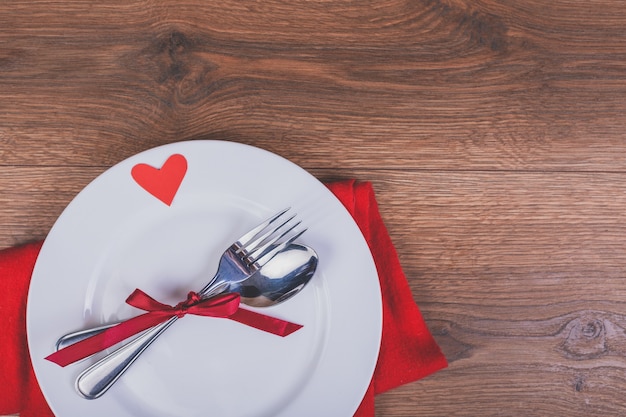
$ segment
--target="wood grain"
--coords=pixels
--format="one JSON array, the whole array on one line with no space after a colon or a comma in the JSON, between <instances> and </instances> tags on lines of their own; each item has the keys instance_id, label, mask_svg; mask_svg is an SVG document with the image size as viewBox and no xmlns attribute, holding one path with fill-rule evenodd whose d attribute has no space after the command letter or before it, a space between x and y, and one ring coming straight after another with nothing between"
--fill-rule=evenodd
<instances>
[{"instance_id":1,"label":"wood grain","mask_svg":"<svg viewBox=\"0 0 626 417\"><path fill-rule=\"evenodd\" d=\"M377 416L626 416L626 343L626 212L626 3L622 1L456 0L310 1L17 1L0 2L0 248L44 238L63 209L82 188L110 166L142 150L179 140L220 139L255 145L284 156L326 181L353 178L374 183L382 215L396 246L415 299L450 362L450 368L377 397Z\"/></svg>"}]
</instances>

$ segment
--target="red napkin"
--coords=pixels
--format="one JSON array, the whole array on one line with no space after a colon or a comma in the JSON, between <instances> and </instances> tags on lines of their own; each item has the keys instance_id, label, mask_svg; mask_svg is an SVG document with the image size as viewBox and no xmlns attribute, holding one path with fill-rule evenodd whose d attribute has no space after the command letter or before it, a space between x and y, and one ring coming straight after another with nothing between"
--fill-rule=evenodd
<instances>
[{"instance_id":1,"label":"red napkin","mask_svg":"<svg viewBox=\"0 0 626 417\"><path fill-rule=\"evenodd\" d=\"M328 184L329 188L344 205L356 221L369 245L378 271L383 299L383 332L380 352L373 378L355 417L371 417L375 415L374 399L375 395L424 377L447 366L446 360L429 331L413 298L406 278L401 268L397 254L380 215L372 186L368 182L360 183L351 180ZM34 264L41 247L41 241L0 251L0 344L0 384L3 388L0 398L0 415L19 413L21 417L54 417L41 393L36 381L27 353L25 317L27 291Z\"/></svg>"}]
</instances>

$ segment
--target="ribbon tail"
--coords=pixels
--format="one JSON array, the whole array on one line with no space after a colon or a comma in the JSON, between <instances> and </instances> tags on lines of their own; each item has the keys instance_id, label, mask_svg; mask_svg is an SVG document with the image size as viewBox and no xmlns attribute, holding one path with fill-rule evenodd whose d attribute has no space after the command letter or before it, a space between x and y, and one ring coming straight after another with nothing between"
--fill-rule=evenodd
<instances>
[{"instance_id":1,"label":"ribbon tail","mask_svg":"<svg viewBox=\"0 0 626 417\"><path fill-rule=\"evenodd\" d=\"M44 358L63 367L81 360L110 347L132 336L156 325L168 319L173 314L154 314L154 312L149 312L122 322L102 332L83 340L59 350Z\"/></svg>"},{"instance_id":2,"label":"ribbon tail","mask_svg":"<svg viewBox=\"0 0 626 417\"><path fill-rule=\"evenodd\" d=\"M284 337L293 333L304 326L295 323L258 313L250 310L239 308L235 313L227 318L258 329L267 332Z\"/></svg>"}]
</instances>

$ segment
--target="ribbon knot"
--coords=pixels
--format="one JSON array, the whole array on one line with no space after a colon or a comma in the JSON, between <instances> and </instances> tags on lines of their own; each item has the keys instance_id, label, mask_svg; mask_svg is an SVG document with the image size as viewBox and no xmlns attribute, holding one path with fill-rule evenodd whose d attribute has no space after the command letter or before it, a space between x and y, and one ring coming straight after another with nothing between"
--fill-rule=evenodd
<instances>
[{"instance_id":1,"label":"ribbon knot","mask_svg":"<svg viewBox=\"0 0 626 417\"><path fill-rule=\"evenodd\" d=\"M187 296L186 300L177 304L175 308L176 308L176 314L178 318L183 318L188 312L189 308L197 304L202 300L200 296L194 291L190 291Z\"/></svg>"},{"instance_id":2,"label":"ribbon knot","mask_svg":"<svg viewBox=\"0 0 626 417\"><path fill-rule=\"evenodd\" d=\"M222 294L209 298L203 298L193 291L188 293L187 299L173 306L161 303L139 289L135 289L126 300L127 304L146 311L146 313L120 323L102 332L59 350L44 358L61 366L65 366L104 350L134 335L168 320L173 317L181 318L188 314L219 318L227 318L258 329L284 337L300 329L301 325L240 308L240 295L235 293Z\"/></svg>"}]
</instances>

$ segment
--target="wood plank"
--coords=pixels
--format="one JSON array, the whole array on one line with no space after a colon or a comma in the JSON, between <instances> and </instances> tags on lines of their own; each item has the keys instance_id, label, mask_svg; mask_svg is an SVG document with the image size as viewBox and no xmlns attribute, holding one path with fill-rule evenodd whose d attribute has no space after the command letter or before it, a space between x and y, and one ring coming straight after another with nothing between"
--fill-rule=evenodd
<instances>
[{"instance_id":1,"label":"wood plank","mask_svg":"<svg viewBox=\"0 0 626 417\"><path fill-rule=\"evenodd\" d=\"M626 166L626 3L622 0L501 1L497 0L337 1L130 1L84 2L8 0L0 3L0 249L44 237L65 206L93 178L124 158L153 147L179 140L222 139L255 145L286 157L325 181L349 178L372 181L415 299L450 362L450 368L425 379L378 396L376 416L626 416L624 397L626 358L626 251L625 236Z\"/></svg>"},{"instance_id":2,"label":"wood plank","mask_svg":"<svg viewBox=\"0 0 626 417\"><path fill-rule=\"evenodd\" d=\"M626 132L621 121L626 111L625 31L626 9L618 2L527 2L511 4L488 1L469 4L461 1L385 2L372 9L367 3L269 3L263 6L243 6L237 2L159 2L56 3L11 1L0 4L0 42L9 46L0 55L0 164L8 165L109 165L148 147L179 140L204 138L234 140L258 145L302 164L313 157L318 167L329 166L386 168L545 170L624 171L626 163ZM66 143L72 142L73 154L66 152Z\"/></svg>"},{"instance_id":3,"label":"wood plank","mask_svg":"<svg viewBox=\"0 0 626 417\"><path fill-rule=\"evenodd\" d=\"M378 403L379 415L431 416L474 415L566 415L571 416L622 415L626 407L618 388L624 385L626 310L625 252L622 208L626 183L620 174L542 173L394 173L375 180L382 212L398 249L416 299L451 364L449 370L380 397Z\"/></svg>"}]
</instances>

